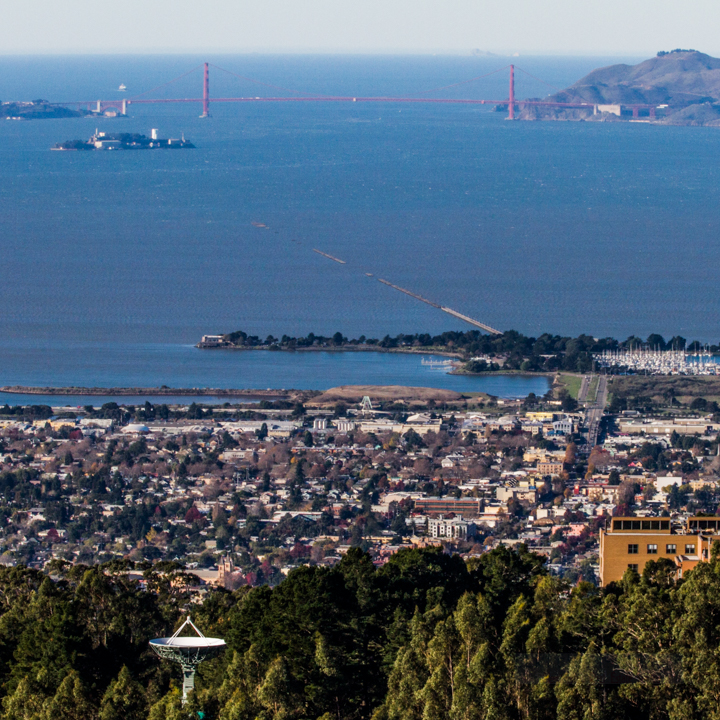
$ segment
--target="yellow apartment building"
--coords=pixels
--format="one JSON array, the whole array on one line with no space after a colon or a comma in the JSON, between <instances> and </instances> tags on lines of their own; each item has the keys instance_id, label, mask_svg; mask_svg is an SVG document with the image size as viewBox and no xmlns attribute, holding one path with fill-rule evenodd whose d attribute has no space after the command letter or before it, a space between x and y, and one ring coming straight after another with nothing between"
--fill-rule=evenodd
<instances>
[{"instance_id":1,"label":"yellow apartment building","mask_svg":"<svg viewBox=\"0 0 720 720\"><path fill-rule=\"evenodd\" d=\"M542 461L537 463L537 473L542 476L550 475L551 476L558 476L562 474L564 469L564 465L563 462L551 461Z\"/></svg>"},{"instance_id":2,"label":"yellow apartment building","mask_svg":"<svg viewBox=\"0 0 720 720\"><path fill-rule=\"evenodd\" d=\"M600 578L602 586L621 580L627 569L633 569L641 574L647 562L664 557L676 563L678 578L699 563L709 559L713 541L720 540L720 516L707 517L698 516L689 518L684 526L674 525L669 518L614 517L609 520L606 529L600 529Z\"/></svg>"},{"instance_id":3,"label":"yellow apartment building","mask_svg":"<svg viewBox=\"0 0 720 720\"><path fill-rule=\"evenodd\" d=\"M535 412L528 412L524 415L530 420L544 422L542 421L551 422L556 418L556 413L550 412L546 412L539 411Z\"/></svg>"}]
</instances>

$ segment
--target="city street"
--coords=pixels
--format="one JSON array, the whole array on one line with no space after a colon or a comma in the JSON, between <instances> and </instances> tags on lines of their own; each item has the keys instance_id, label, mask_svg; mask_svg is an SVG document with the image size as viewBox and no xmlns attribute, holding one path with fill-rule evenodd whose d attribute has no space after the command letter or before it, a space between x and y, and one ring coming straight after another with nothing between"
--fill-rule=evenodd
<instances>
[{"instance_id":1,"label":"city street","mask_svg":"<svg viewBox=\"0 0 720 720\"><path fill-rule=\"evenodd\" d=\"M600 424L607 401L607 376L600 376L597 389L597 397L595 403L586 408L585 420L585 424L588 429L588 439L587 444L583 450L588 454L597 443L600 428ZM589 386L590 378L586 376L583 380L583 386L587 383Z\"/></svg>"}]
</instances>

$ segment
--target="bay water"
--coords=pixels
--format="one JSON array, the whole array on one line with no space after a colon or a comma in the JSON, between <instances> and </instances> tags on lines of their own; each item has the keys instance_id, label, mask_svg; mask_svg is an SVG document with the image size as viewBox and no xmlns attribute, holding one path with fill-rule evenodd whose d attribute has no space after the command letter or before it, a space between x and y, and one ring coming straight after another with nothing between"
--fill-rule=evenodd
<instances>
[{"instance_id":1,"label":"bay water","mask_svg":"<svg viewBox=\"0 0 720 720\"><path fill-rule=\"evenodd\" d=\"M348 383L426 385L512 396L547 390L545 378L463 378L421 365L418 357L359 354L217 353L193 348L202 334L241 330L262 336L344 333L348 337L468 329L462 322L377 282L378 276L503 330L624 337L658 332L714 343L720 339L718 295L720 133L715 128L676 128L637 123L509 123L489 106L436 104L290 103L211 104L211 119L199 119L200 104L131 105L128 119L77 119L0 122L0 384L324 388ZM130 97L201 97L200 69L165 87L155 88L208 60L211 64L211 97L292 95L281 87L312 94L413 96L504 67L511 59L480 57L341 57L248 55L202 58L196 56L0 57L0 100L88 100ZM540 97L560 87L617 58L513 58L518 70L517 96ZM175 152L50 152L54 142L88 137L95 129L187 138L198 148ZM488 78L427 94L431 97L507 98L507 69ZM345 261L342 265L311 251L314 247Z\"/></svg>"}]
</instances>

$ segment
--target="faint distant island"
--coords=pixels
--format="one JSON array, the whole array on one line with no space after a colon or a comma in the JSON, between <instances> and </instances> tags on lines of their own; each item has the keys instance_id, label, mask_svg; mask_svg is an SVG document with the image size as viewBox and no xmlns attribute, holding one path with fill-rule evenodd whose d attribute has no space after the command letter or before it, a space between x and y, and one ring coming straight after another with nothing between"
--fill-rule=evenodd
<instances>
[{"instance_id":1,"label":"faint distant island","mask_svg":"<svg viewBox=\"0 0 720 720\"><path fill-rule=\"evenodd\" d=\"M619 64L595 70L570 87L544 99L549 102L568 103L587 103L587 108L557 108L519 104L518 118L526 120L640 121L674 125L720 126L720 60L695 50L676 49L669 52L660 52L656 57L635 65ZM645 106L633 114L632 106Z\"/></svg>"},{"instance_id":2,"label":"faint distant island","mask_svg":"<svg viewBox=\"0 0 720 720\"><path fill-rule=\"evenodd\" d=\"M196 148L191 142L185 140L184 135L179 139L158 138L157 130L153 129L150 137L141 134L125 133L110 134L96 131L88 140L71 140L56 144L51 150L83 151L137 149L179 149Z\"/></svg>"},{"instance_id":3,"label":"faint distant island","mask_svg":"<svg viewBox=\"0 0 720 720\"><path fill-rule=\"evenodd\" d=\"M34 101L22 102L0 102L0 119L17 120L45 119L62 118L72 118L98 115L95 112L81 109L77 110L73 110L69 108L51 104L46 100L39 99Z\"/></svg>"}]
</instances>

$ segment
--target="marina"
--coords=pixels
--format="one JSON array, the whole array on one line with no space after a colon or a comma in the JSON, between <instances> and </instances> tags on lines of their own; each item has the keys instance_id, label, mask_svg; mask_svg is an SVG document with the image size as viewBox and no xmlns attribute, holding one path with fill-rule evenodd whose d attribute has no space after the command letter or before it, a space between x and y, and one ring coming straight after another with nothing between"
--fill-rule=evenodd
<instances>
[{"instance_id":1,"label":"marina","mask_svg":"<svg viewBox=\"0 0 720 720\"><path fill-rule=\"evenodd\" d=\"M600 368L650 375L720 375L720 367L717 356L708 352L694 353L688 353L683 350L672 350L637 349L633 350L606 351L593 357Z\"/></svg>"},{"instance_id":2,"label":"marina","mask_svg":"<svg viewBox=\"0 0 720 720\"><path fill-rule=\"evenodd\" d=\"M451 359L438 360L425 358L421 358L421 365L429 367L449 368L454 367L460 364L458 361Z\"/></svg>"}]
</instances>

